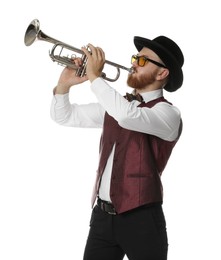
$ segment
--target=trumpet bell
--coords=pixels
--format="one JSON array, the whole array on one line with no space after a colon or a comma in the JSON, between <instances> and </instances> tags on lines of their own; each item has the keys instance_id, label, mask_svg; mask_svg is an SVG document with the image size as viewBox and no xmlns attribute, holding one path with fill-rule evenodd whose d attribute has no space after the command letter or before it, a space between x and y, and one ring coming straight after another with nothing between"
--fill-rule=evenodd
<instances>
[{"instance_id":1,"label":"trumpet bell","mask_svg":"<svg viewBox=\"0 0 221 260\"><path fill-rule=\"evenodd\" d=\"M37 37L40 30L40 24L39 20L36 19L32 21L29 25L25 33L24 40L25 45L28 46L32 45L35 41Z\"/></svg>"}]
</instances>

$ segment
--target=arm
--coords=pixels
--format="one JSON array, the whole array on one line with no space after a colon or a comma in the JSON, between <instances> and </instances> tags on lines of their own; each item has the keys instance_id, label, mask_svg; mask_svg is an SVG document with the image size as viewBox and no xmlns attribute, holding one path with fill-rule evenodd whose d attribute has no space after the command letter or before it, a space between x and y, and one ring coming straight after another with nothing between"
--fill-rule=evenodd
<instances>
[{"instance_id":1,"label":"arm","mask_svg":"<svg viewBox=\"0 0 221 260\"><path fill-rule=\"evenodd\" d=\"M53 97L51 105L51 118L56 122L64 126L90 128L100 128L103 126L104 112L105 112L101 105L97 103L94 103L82 105L74 104L70 104L69 98L69 94L67 93L65 94L57 94Z\"/></svg>"},{"instance_id":2,"label":"arm","mask_svg":"<svg viewBox=\"0 0 221 260\"><path fill-rule=\"evenodd\" d=\"M103 123L104 111L102 107L98 104L90 104L84 105L70 104L69 97L69 91L71 87L84 82L87 80L87 76L79 77L75 76L76 71L70 68L66 68L62 72L58 81L58 83L54 91L54 96L51 105L51 116L53 120L60 124L65 126L84 127L102 127ZM81 59L77 58L72 61L78 66L82 65L81 64Z\"/></svg>"},{"instance_id":3,"label":"arm","mask_svg":"<svg viewBox=\"0 0 221 260\"><path fill-rule=\"evenodd\" d=\"M118 121L119 125L127 129L131 130L145 133L157 136L163 139L168 141L172 141L176 139L178 135L178 131L180 123L181 116L179 110L175 107L165 102L161 102L157 104L152 108L142 107L144 108L138 107L139 103L138 101L133 102L129 102L120 94L116 90L112 88L102 79L100 78L94 80L91 87L99 102L104 109L113 117Z\"/></svg>"}]
</instances>

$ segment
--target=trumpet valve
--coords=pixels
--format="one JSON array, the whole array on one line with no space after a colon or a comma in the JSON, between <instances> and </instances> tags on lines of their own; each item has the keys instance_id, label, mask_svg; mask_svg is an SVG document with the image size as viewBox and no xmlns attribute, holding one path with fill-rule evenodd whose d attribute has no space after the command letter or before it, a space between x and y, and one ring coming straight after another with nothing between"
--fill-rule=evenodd
<instances>
[{"instance_id":1,"label":"trumpet valve","mask_svg":"<svg viewBox=\"0 0 221 260\"><path fill-rule=\"evenodd\" d=\"M86 75L86 71L87 61L88 59L86 55L84 53L81 58L82 60L82 64L76 71L76 76L82 77Z\"/></svg>"}]
</instances>

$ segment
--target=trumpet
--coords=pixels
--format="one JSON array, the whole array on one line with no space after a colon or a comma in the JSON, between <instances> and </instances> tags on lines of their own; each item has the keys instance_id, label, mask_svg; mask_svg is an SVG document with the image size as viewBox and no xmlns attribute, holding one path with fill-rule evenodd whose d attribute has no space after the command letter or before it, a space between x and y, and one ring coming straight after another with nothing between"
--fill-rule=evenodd
<instances>
[{"instance_id":1,"label":"trumpet","mask_svg":"<svg viewBox=\"0 0 221 260\"><path fill-rule=\"evenodd\" d=\"M36 40L41 40L54 44L54 45L49 53L49 55L52 60L52 61L56 62L60 65L66 66L72 68L76 71L76 75L82 78L85 74L86 76L87 57L82 50L65 43L49 36L44 33L40 28L40 23L38 19L34 19L28 26L25 33L24 40L25 45L28 46L32 45ZM133 69L118 64L107 60L105 60L105 63L116 68L117 72L115 78L108 78L104 72L102 72L101 77L105 79L106 80L113 82L117 80L119 78L120 74L120 69L128 71L129 73L133 73ZM82 66L78 67L73 62L73 57L77 57L75 53L81 54L82 64ZM67 56L62 55L62 54L65 49L72 52Z\"/></svg>"}]
</instances>

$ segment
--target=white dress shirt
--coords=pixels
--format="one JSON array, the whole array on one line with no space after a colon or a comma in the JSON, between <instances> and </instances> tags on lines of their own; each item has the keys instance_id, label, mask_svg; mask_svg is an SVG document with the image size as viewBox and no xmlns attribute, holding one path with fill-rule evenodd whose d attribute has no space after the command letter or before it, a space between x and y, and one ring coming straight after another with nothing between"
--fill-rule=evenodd
<instances>
[{"instance_id":1,"label":"white dress shirt","mask_svg":"<svg viewBox=\"0 0 221 260\"><path fill-rule=\"evenodd\" d=\"M67 126L89 128L102 128L105 111L115 119L121 127L131 130L145 133L157 136L168 141L174 141L178 135L179 126L181 117L180 112L176 107L165 102L157 103L153 108L141 107L136 107L141 103L138 101L129 102L106 82L101 78L97 78L92 82L91 87L92 92L94 93L99 103L93 103L81 105L75 104L70 104L68 93L63 95L59 94L54 95L51 106L51 116L53 120L62 125ZM110 197L109 193L110 187L110 183L115 145L109 158L104 172L102 178L99 193L99 197L104 200L110 201ZM162 89L146 92L141 94L145 102L148 102L157 98L162 97L163 93Z\"/></svg>"}]
</instances>

